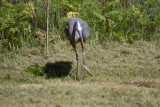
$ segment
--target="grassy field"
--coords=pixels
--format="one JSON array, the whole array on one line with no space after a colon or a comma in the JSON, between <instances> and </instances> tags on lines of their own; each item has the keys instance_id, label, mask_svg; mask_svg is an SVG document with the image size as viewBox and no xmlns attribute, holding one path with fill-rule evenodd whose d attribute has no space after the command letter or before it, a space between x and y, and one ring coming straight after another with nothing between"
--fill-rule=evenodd
<instances>
[{"instance_id":1,"label":"grassy field","mask_svg":"<svg viewBox=\"0 0 160 107\"><path fill-rule=\"evenodd\" d=\"M0 52L0 107L7 106L5 107L16 106L32 106L45 106L68 107L82 107L80 106L89 107L87 106L94 107L134 107L160 107L160 48L155 46L154 44L142 41L139 41L131 45L126 43L121 44L113 42L108 42L101 44L90 45L86 45L86 62L87 66L95 76L90 76L86 73L85 73L83 82L79 82L75 80L76 66L76 61L75 54L72 48L68 42L61 41L57 44L49 43L49 58L42 61L41 64L54 72L60 72L65 73L65 76L55 76L48 78L45 76L35 76L23 71L25 68L30 66L39 62L42 57L41 49L37 48L24 48L15 53L16 52ZM79 58L82 63L82 54L80 44L78 46ZM79 67L79 71L81 71L81 67Z\"/></svg>"}]
</instances>

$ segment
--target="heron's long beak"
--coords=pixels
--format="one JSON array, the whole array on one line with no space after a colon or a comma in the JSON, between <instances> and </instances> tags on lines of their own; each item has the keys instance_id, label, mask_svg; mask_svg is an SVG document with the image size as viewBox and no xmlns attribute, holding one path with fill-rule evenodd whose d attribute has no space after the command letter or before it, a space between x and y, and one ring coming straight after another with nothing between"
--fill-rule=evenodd
<instances>
[{"instance_id":1,"label":"heron's long beak","mask_svg":"<svg viewBox=\"0 0 160 107\"><path fill-rule=\"evenodd\" d=\"M81 39L82 35L82 31L81 30L77 30L80 37Z\"/></svg>"},{"instance_id":2,"label":"heron's long beak","mask_svg":"<svg viewBox=\"0 0 160 107\"><path fill-rule=\"evenodd\" d=\"M82 37L82 27L79 21L76 21L76 28L78 32L80 37Z\"/></svg>"},{"instance_id":3,"label":"heron's long beak","mask_svg":"<svg viewBox=\"0 0 160 107\"><path fill-rule=\"evenodd\" d=\"M82 31L77 29L76 30L78 33L78 35L74 34L75 38L75 40L78 40L80 37L82 40ZM76 32L75 31L75 33L76 33Z\"/></svg>"}]
</instances>

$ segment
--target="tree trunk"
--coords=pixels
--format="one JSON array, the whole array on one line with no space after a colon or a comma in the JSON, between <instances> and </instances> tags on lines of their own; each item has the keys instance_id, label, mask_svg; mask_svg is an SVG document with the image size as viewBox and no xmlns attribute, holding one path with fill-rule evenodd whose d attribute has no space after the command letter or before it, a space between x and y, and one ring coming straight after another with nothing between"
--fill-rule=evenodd
<instances>
[{"instance_id":1,"label":"tree trunk","mask_svg":"<svg viewBox=\"0 0 160 107\"><path fill-rule=\"evenodd\" d=\"M47 21L46 34L46 53L48 56L48 42L49 30L49 0L47 0Z\"/></svg>"}]
</instances>

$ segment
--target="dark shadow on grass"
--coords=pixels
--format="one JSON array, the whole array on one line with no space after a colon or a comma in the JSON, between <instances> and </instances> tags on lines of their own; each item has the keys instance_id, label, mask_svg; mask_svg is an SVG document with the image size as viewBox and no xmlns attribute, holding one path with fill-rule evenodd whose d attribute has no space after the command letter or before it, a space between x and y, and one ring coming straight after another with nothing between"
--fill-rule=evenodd
<instances>
[{"instance_id":1,"label":"dark shadow on grass","mask_svg":"<svg viewBox=\"0 0 160 107\"><path fill-rule=\"evenodd\" d=\"M45 64L44 71L48 78L52 78L61 77L69 75L70 72L72 68L72 63L67 61L57 61L54 63L50 63L49 61L46 65Z\"/></svg>"}]
</instances>

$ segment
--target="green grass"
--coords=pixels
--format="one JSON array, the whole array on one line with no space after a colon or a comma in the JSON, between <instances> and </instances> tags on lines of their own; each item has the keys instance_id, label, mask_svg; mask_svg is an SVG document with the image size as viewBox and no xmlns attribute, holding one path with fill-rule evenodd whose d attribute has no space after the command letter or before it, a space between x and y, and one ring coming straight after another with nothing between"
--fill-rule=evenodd
<instances>
[{"instance_id":1,"label":"green grass","mask_svg":"<svg viewBox=\"0 0 160 107\"><path fill-rule=\"evenodd\" d=\"M102 106L135 107L143 106L152 107L160 107L160 65L160 48L156 47L154 44L142 41L139 41L131 45L125 43L121 44L113 42L106 43L94 45L86 45L86 62L87 66L95 76L90 76L85 72L83 81L79 82L75 80L76 66L76 61L75 54L72 48L68 42L61 41L57 44L50 44L49 51L49 59L44 59L41 63L42 67L46 67L46 74L42 76L34 75L24 71L27 67L31 67L40 61L43 56L38 48L34 48L30 49L26 48L22 50L20 50L16 53L10 52L1 53L0 56L0 106L56 106L60 107L73 106L80 106L93 107ZM82 63L82 54L80 44L78 44L79 59ZM79 78L81 73L81 67L79 67Z\"/></svg>"}]
</instances>

